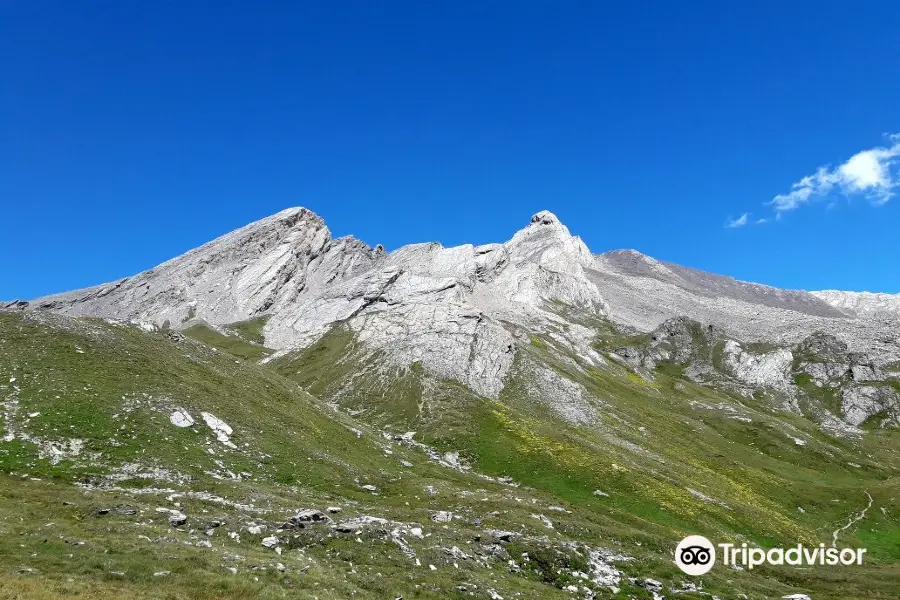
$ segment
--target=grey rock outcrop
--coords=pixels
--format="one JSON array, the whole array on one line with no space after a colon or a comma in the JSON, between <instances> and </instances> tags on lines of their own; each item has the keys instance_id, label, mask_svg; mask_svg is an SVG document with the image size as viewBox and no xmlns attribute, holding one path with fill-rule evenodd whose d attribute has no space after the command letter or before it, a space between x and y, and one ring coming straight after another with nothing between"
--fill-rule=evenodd
<instances>
[{"instance_id":1,"label":"grey rock outcrop","mask_svg":"<svg viewBox=\"0 0 900 600\"><path fill-rule=\"evenodd\" d=\"M791 369L794 355L787 349L779 349L759 354L745 351L739 343L729 339L724 345L723 356L723 363L727 371L740 381L754 386L767 387L788 391L792 383Z\"/></svg>"},{"instance_id":2,"label":"grey rock outcrop","mask_svg":"<svg viewBox=\"0 0 900 600\"><path fill-rule=\"evenodd\" d=\"M839 381L847 374L847 365L836 363L829 363L807 362L800 365L797 372L808 374L811 378L813 382L820 386L833 381Z\"/></svg>"},{"instance_id":3,"label":"grey rock outcrop","mask_svg":"<svg viewBox=\"0 0 900 600\"><path fill-rule=\"evenodd\" d=\"M831 390L840 398L840 418L852 426L859 426L874 417L882 416L880 425L884 426L897 423L900 416L900 397L890 377L865 353L849 352L846 344L832 335L815 332L796 346L797 362L795 366L795 373L807 375L814 386Z\"/></svg>"},{"instance_id":4,"label":"grey rock outcrop","mask_svg":"<svg viewBox=\"0 0 900 600\"><path fill-rule=\"evenodd\" d=\"M863 383L861 382L885 381L887 376L870 355L860 352L849 352L847 344L832 335L815 332L796 346L798 361L797 371L809 375L813 381L819 384L850 382Z\"/></svg>"},{"instance_id":5,"label":"grey rock outcrop","mask_svg":"<svg viewBox=\"0 0 900 600\"><path fill-rule=\"evenodd\" d=\"M861 386L853 386L843 391L841 405L844 420L851 425L858 426L873 417L881 416L884 422L878 424L882 426L900 423L900 394L891 386L882 386L865 385Z\"/></svg>"},{"instance_id":6,"label":"grey rock outcrop","mask_svg":"<svg viewBox=\"0 0 900 600\"><path fill-rule=\"evenodd\" d=\"M847 344L833 335L820 332L815 332L797 345L798 354L814 357L822 361L835 362L841 362L845 357L848 350Z\"/></svg>"},{"instance_id":7,"label":"grey rock outcrop","mask_svg":"<svg viewBox=\"0 0 900 600\"><path fill-rule=\"evenodd\" d=\"M885 377L880 368L870 362L859 364L851 364L849 370L850 378L854 381L859 382L882 381L886 378Z\"/></svg>"},{"instance_id":8,"label":"grey rock outcrop","mask_svg":"<svg viewBox=\"0 0 900 600\"><path fill-rule=\"evenodd\" d=\"M331 522L331 518L321 511L316 509L304 509L299 511L280 526L280 530L290 530L303 529L314 524L326 524Z\"/></svg>"},{"instance_id":9,"label":"grey rock outcrop","mask_svg":"<svg viewBox=\"0 0 900 600\"><path fill-rule=\"evenodd\" d=\"M700 361L709 362L712 347L721 336L721 332L709 325L705 326L687 317L669 318L649 333L647 342L639 347L627 346L614 349L614 354L631 366L652 369L661 363L685 364Z\"/></svg>"},{"instance_id":10,"label":"grey rock outcrop","mask_svg":"<svg viewBox=\"0 0 900 600\"><path fill-rule=\"evenodd\" d=\"M654 362L663 362L686 363L695 358L709 359L709 350L721 334L711 325L704 325L692 319L685 317L677 317L666 320L650 334L651 341L649 345Z\"/></svg>"}]
</instances>

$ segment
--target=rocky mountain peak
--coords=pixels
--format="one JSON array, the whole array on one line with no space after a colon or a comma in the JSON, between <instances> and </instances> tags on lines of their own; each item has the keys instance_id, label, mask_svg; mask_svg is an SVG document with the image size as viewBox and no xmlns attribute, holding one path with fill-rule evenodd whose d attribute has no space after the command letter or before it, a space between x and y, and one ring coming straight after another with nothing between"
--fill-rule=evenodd
<instances>
[{"instance_id":1,"label":"rocky mountain peak","mask_svg":"<svg viewBox=\"0 0 900 600\"><path fill-rule=\"evenodd\" d=\"M317 221L319 224L324 225L324 220L314 212L304 207L298 206L286 208L269 217L264 218L256 222L258 225L268 221L279 220L287 224L293 224L298 222L302 219L306 218L313 221Z\"/></svg>"},{"instance_id":2,"label":"rocky mountain peak","mask_svg":"<svg viewBox=\"0 0 900 600\"><path fill-rule=\"evenodd\" d=\"M532 216L531 221L532 224L544 225L548 225L559 224L560 222L556 215L551 212L546 210L543 210Z\"/></svg>"},{"instance_id":3,"label":"rocky mountain peak","mask_svg":"<svg viewBox=\"0 0 900 600\"><path fill-rule=\"evenodd\" d=\"M217 325L244 320L288 304L302 290L314 282L309 269L323 262L334 264L333 280L357 271L360 266L377 259L379 255L366 245L353 239L332 240L331 234L321 217L304 207L293 207L242 227L140 274L107 284L38 299L30 304L32 308L53 309L67 314L98 316L117 319L146 321L178 327L196 317Z\"/></svg>"},{"instance_id":4,"label":"rocky mountain peak","mask_svg":"<svg viewBox=\"0 0 900 600\"><path fill-rule=\"evenodd\" d=\"M310 232L316 232L324 244L331 240L331 234L324 221L319 215L304 207L291 207L268 217L258 220L212 241L196 250L213 245L221 245L229 243L239 242L244 238L280 240L294 233L294 239L300 238Z\"/></svg>"},{"instance_id":5,"label":"rocky mountain peak","mask_svg":"<svg viewBox=\"0 0 900 600\"><path fill-rule=\"evenodd\" d=\"M539 255L551 257L556 261L569 259L583 266L589 266L593 259L591 252L579 236L574 236L569 232L569 228L562 224L558 217L548 210L542 210L531 217L531 221L527 227L518 231L507 244L510 250L521 255L533 258ZM571 271L558 264L556 270Z\"/></svg>"}]
</instances>

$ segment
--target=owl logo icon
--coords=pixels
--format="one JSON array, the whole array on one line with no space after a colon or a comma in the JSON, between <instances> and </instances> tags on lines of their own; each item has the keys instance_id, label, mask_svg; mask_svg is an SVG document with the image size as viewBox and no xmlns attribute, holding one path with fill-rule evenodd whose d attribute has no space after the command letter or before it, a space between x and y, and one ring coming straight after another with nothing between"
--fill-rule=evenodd
<instances>
[{"instance_id":1,"label":"owl logo icon","mask_svg":"<svg viewBox=\"0 0 900 600\"><path fill-rule=\"evenodd\" d=\"M696 576L705 574L711 570L715 563L715 547L707 538L697 535L691 535L682 540L678 545L675 552L675 563L683 572L689 575Z\"/></svg>"}]
</instances>

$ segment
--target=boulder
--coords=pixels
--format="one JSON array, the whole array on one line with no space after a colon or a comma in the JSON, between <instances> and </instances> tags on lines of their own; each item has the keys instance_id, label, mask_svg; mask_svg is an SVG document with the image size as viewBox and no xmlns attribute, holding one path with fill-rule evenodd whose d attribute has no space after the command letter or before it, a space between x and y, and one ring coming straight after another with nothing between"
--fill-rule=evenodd
<instances>
[{"instance_id":1,"label":"boulder","mask_svg":"<svg viewBox=\"0 0 900 600\"><path fill-rule=\"evenodd\" d=\"M890 386L861 385L848 388L843 391L841 405L844 419L849 425L859 426L872 417L881 414L896 421L900 412L900 394Z\"/></svg>"},{"instance_id":2,"label":"boulder","mask_svg":"<svg viewBox=\"0 0 900 600\"><path fill-rule=\"evenodd\" d=\"M328 523L332 521L326 514L319 510L315 509L304 509L299 511L279 528L286 530L291 529L302 529L312 524Z\"/></svg>"}]
</instances>

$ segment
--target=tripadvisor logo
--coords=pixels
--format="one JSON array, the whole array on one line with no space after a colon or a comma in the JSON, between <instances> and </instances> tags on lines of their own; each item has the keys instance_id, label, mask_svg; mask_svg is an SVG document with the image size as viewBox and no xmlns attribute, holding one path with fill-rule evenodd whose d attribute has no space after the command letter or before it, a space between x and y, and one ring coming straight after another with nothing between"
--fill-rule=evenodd
<instances>
[{"instance_id":1,"label":"tripadvisor logo","mask_svg":"<svg viewBox=\"0 0 900 600\"><path fill-rule=\"evenodd\" d=\"M772 548L767 550L757 547L750 547L746 544L720 543L715 545L703 536L691 535L682 540L678 545L675 552L675 563L686 574L696 576L707 574L716 563L716 547L720 552L721 563L726 566L742 566L749 570L762 565L786 565L799 566L826 565L830 566L843 565L861 565L867 548L826 548L824 543L816 547L807 547L800 544L787 548Z\"/></svg>"},{"instance_id":2,"label":"tripadvisor logo","mask_svg":"<svg viewBox=\"0 0 900 600\"><path fill-rule=\"evenodd\" d=\"M678 545L676 549L675 558L676 565L684 572L689 575L697 576L705 574L710 571L716 562L715 548L711 542L705 537L698 535L692 535L683 539Z\"/></svg>"}]
</instances>

